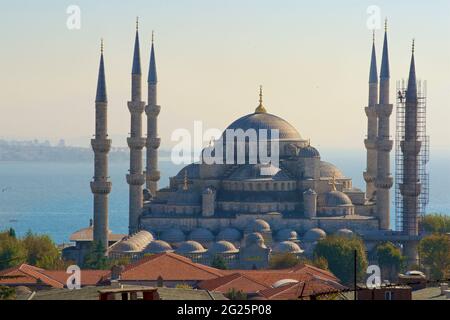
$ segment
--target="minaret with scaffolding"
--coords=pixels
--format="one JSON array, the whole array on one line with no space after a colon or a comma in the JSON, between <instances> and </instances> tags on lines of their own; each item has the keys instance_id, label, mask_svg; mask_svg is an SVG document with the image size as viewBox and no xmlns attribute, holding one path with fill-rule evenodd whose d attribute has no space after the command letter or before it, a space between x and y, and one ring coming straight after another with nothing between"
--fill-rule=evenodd
<instances>
[{"instance_id":1,"label":"minaret with scaffolding","mask_svg":"<svg viewBox=\"0 0 450 320\"><path fill-rule=\"evenodd\" d=\"M411 61L408 81L405 87L405 81L397 81L397 110L396 145L396 229L409 237L409 241L405 242L404 250L410 264L416 264L418 260L417 250L420 221L425 213L425 209L429 199L429 177L426 166L429 160L429 138L426 133L426 82L416 81L414 46L413 42Z\"/></svg>"}]
</instances>

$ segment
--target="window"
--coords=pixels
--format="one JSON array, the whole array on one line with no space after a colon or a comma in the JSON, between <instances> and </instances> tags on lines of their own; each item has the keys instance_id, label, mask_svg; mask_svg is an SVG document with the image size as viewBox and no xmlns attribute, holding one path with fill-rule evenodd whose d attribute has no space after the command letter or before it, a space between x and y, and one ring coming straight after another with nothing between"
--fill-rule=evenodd
<instances>
[{"instance_id":1,"label":"window","mask_svg":"<svg viewBox=\"0 0 450 320\"><path fill-rule=\"evenodd\" d=\"M386 291L385 294L385 300L393 300L394 294L392 291Z\"/></svg>"}]
</instances>

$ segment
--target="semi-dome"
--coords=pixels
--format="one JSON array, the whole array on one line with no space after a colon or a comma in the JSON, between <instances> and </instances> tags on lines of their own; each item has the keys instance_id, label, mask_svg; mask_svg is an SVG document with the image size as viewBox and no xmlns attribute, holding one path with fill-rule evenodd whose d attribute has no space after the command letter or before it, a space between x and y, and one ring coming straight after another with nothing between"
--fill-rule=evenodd
<instances>
[{"instance_id":1,"label":"semi-dome","mask_svg":"<svg viewBox=\"0 0 450 320\"><path fill-rule=\"evenodd\" d=\"M334 234L341 237L352 237L354 235L353 231L349 229L343 228L344 229L340 229Z\"/></svg>"},{"instance_id":2,"label":"semi-dome","mask_svg":"<svg viewBox=\"0 0 450 320\"><path fill-rule=\"evenodd\" d=\"M206 252L206 249L199 243L195 241L190 240L182 243L180 245L175 251L176 253L185 254L202 253Z\"/></svg>"},{"instance_id":3,"label":"semi-dome","mask_svg":"<svg viewBox=\"0 0 450 320\"><path fill-rule=\"evenodd\" d=\"M334 207L347 206L351 206L352 202L350 198L344 193L339 191L331 191L324 194L324 203L326 207Z\"/></svg>"},{"instance_id":4,"label":"semi-dome","mask_svg":"<svg viewBox=\"0 0 450 320\"><path fill-rule=\"evenodd\" d=\"M214 236L211 231L205 228L197 228L193 230L192 230L188 237L190 241L191 240L197 241L202 243L206 242L210 242L214 240Z\"/></svg>"},{"instance_id":5,"label":"semi-dome","mask_svg":"<svg viewBox=\"0 0 450 320\"><path fill-rule=\"evenodd\" d=\"M334 165L328 162L322 161L320 163L320 177L323 178L330 178L334 177L337 179L345 178L344 174Z\"/></svg>"},{"instance_id":6,"label":"semi-dome","mask_svg":"<svg viewBox=\"0 0 450 320\"><path fill-rule=\"evenodd\" d=\"M325 231L319 228L314 228L309 230L308 230L303 237L304 241L309 242L313 242L321 240L326 238L326 234Z\"/></svg>"},{"instance_id":7,"label":"semi-dome","mask_svg":"<svg viewBox=\"0 0 450 320\"><path fill-rule=\"evenodd\" d=\"M185 233L184 235L183 231L177 228L171 228L162 232L161 236L161 240L171 243L173 243L182 242L186 240Z\"/></svg>"},{"instance_id":8,"label":"semi-dome","mask_svg":"<svg viewBox=\"0 0 450 320\"><path fill-rule=\"evenodd\" d=\"M155 240L150 243L144 251L144 253L149 253L154 254L166 252L172 252L173 250L169 243L166 242L161 240Z\"/></svg>"},{"instance_id":9,"label":"semi-dome","mask_svg":"<svg viewBox=\"0 0 450 320\"><path fill-rule=\"evenodd\" d=\"M189 180L194 179L196 179L200 177L199 173L199 169L200 167L199 163L192 163L186 166L178 172L176 176L175 176L177 180L184 180L184 179L187 174L187 177Z\"/></svg>"},{"instance_id":10,"label":"semi-dome","mask_svg":"<svg viewBox=\"0 0 450 320\"><path fill-rule=\"evenodd\" d=\"M216 237L217 241L225 240L226 241L233 242L240 241L240 240L242 237L241 232L235 228L228 227L220 231Z\"/></svg>"},{"instance_id":11,"label":"semi-dome","mask_svg":"<svg viewBox=\"0 0 450 320\"><path fill-rule=\"evenodd\" d=\"M138 252L140 248L138 244L132 242L127 239L128 240L123 240L116 244L112 249L112 251L117 252L124 252L122 253L129 252Z\"/></svg>"},{"instance_id":12,"label":"semi-dome","mask_svg":"<svg viewBox=\"0 0 450 320\"><path fill-rule=\"evenodd\" d=\"M246 230L246 232L259 232L257 233L266 232L270 232L271 229L270 226L265 220L261 219L255 219L247 225Z\"/></svg>"},{"instance_id":13,"label":"semi-dome","mask_svg":"<svg viewBox=\"0 0 450 320\"><path fill-rule=\"evenodd\" d=\"M320 155L319 151L315 148L311 146L307 146L305 147L300 149L299 156L299 157L306 158L319 158L320 156Z\"/></svg>"},{"instance_id":14,"label":"semi-dome","mask_svg":"<svg viewBox=\"0 0 450 320\"><path fill-rule=\"evenodd\" d=\"M286 229L282 229L277 232L277 237L278 241L294 241L298 240L298 235L296 231L288 228L284 228Z\"/></svg>"},{"instance_id":15,"label":"semi-dome","mask_svg":"<svg viewBox=\"0 0 450 320\"><path fill-rule=\"evenodd\" d=\"M239 250L231 243L227 241L219 241L214 243L209 247L208 252L211 254L216 254L233 253L237 253Z\"/></svg>"},{"instance_id":16,"label":"semi-dome","mask_svg":"<svg viewBox=\"0 0 450 320\"><path fill-rule=\"evenodd\" d=\"M267 136L270 140L271 136L270 135L272 129L279 130L279 139L282 141L303 141L300 135L298 132L293 126L283 119L279 117L272 114L266 113L253 113L244 116L238 119L229 125L226 129L236 130L241 129L245 131L249 129L254 129L259 139L259 130L263 129L267 130ZM227 133L225 131L224 135Z\"/></svg>"},{"instance_id":17,"label":"semi-dome","mask_svg":"<svg viewBox=\"0 0 450 320\"><path fill-rule=\"evenodd\" d=\"M116 252L139 252L143 250L150 242L154 240L154 236L149 232L145 230L142 230L130 236L119 242L113 246L112 250Z\"/></svg>"},{"instance_id":18,"label":"semi-dome","mask_svg":"<svg viewBox=\"0 0 450 320\"><path fill-rule=\"evenodd\" d=\"M303 251L298 244L295 243L291 241L284 241L277 243L273 248L273 252L276 253L291 253L296 254L303 253Z\"/></svg>"}]
</instances>

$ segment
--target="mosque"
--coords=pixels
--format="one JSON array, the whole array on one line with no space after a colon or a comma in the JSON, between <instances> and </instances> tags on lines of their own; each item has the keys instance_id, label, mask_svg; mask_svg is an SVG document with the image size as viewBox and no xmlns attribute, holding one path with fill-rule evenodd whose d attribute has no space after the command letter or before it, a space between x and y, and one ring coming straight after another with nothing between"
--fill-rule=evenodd
<instances>
[{"instance_id":1,"label":"mosque","mask_svg":"<svg viewBox=\"0 0 450 320\"><path fill-rule=\"evenodd\" d=\"M276 142L279 159L278 163L264 162L258 157L256 162L251 162L248 154L250 148L248 140L241 141L246 156L244 163L206 163L203 156L208 147L203 152L198 163L189 164L170 180L167 187L159 188L158 153L160 142L158 135L158 114L164 110L157 102L157 75L154 42L152 38L148 78L147 103L142 100L139 32L137 27L136 31L131 80L131 99L128 103L131 119L131 134L127 141L130 149L130 169L126 179L129 185L129 236L118 237L108 231L108 195L112 187L108 177L108 154L111 144L107 131L107 99L104 60L102 47L96 99L96 132L92 145L95 155L95 175L90 187L94 195L94 220L92 226L84 230L84 239L74 238L78 244L87 239L103 243L110 257L127 257L138 258L146 254L173 252L186 256L197 262L211 264L216 256L223 257L230 267L246 269L267 267L270 255L288 252L297 255L311 256L316 243L329 235L338 234L344 236L358 235L363 238L369 251L380 241L387 240L402 242L410 259L416 260L418 235L398 233L390 229L390 190L393 185L390 164L390 155L393 145L390 135L390 117L394 106L390 102L390 77L387 34L385 29L380 75L377 69L375 42L373 44L370 64L368 105L364 108L368 121L367 137L364 143L367 150L367 169L363 174L367 185L364 191L354 187L351 179L334 165L322 159L318 149L286 120L270 113L270 107L265 107L261 88L259 103L254 111L234 121L228 126L218 143L226 142L226 130L275 130L279 135L266 137L269 146ZM142 117L145 112L147 122L147 137L143 137ZM415 80L414 54L409 78ZM146 152L145 171L143 160L144 148Z\"/></svg>"}]
</instances>

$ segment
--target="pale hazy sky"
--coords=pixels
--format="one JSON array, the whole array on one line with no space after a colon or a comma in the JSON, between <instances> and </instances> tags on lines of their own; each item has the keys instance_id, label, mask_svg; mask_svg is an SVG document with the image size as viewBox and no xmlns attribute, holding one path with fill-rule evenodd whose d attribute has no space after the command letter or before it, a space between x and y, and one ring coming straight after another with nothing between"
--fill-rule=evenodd
<instances>
[{"instance_id":1,"label":"pale hazy sky","mask_svg":"<svg viewBox=\"0 0 450 320\"><path fill-rule=\"evenodd\" d=\"M363 148L367 120L363 109L366 103L371 41L371 33L366 26L368 5L379 5L382 17L389 17L389 33L392 86L390 91L395 92L395 80L407 77L412 38L416 38L416 63L418 78L428 79L428 129L434 149L449 148L450 126L450 0L418 1L367 1L355 0L327 1L203 0L181 1L156 0L150 1L19 1L1 3L0 26L0 138L35 138L56 140L63 137L69 142L87 145L94 130L94 103L99 57L99 43L102 36L105 40L105 62L109 103L109 131L115 145L125 145L125 137L129 131L129 114L126 103L130 96L130 77L136 15L140 16L141 56L146 79L152 28L156 33L156 54L159 80L160 132L163 147L169 145L171 132L177 128L193 129L193 120L203 120L205 127L224 128L239 116L252 112L257 105L259 84L264 86L264 100L268 111L284 118L294 125L304 138L311 138L312 144L324 148ZM66 26L66 8L73 3L81 8L81 30L69 30ZM382 29L377 35L378 66L381 59Z\"/></svg>"}]
</instances>

